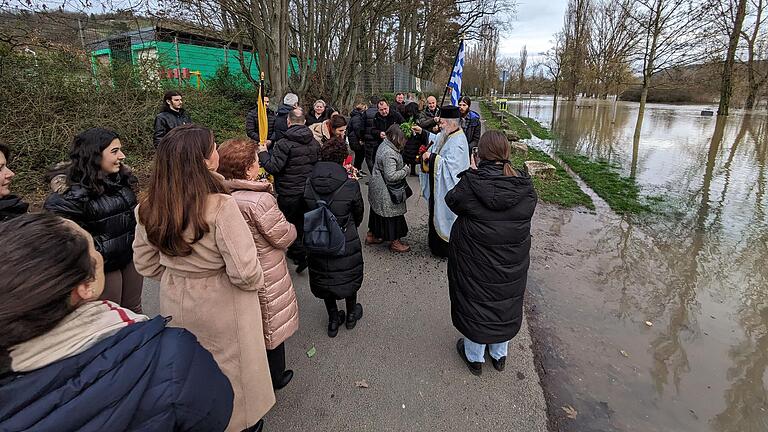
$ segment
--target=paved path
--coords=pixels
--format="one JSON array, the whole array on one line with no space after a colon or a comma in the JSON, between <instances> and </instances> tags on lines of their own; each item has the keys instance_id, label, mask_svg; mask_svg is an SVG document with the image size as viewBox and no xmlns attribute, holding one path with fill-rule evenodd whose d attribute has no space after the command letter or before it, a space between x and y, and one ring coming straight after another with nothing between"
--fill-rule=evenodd
<instances>
[{"instance_id":1,"label":"paved path","mask_svg":"<svg viewBox=\"0 0 768 432\"><path fill-rule=\"evenodd\" d=\"M287 364L296 374L292 382L277 394L277 404L266 417L266 430L271 432L302 431L496 431L546 432L546 404L534 365L528 326L525 321L519 335L511 342L506 372L498 373L487 361L481 377L472 376L456 353L455 342L461 336L451 324L445 261L433 258L426 247L427 227L427 205L416 193L408 202L407 220L411 230L407 238L414 250L409 254L393 254L384 246L364 246L365 280L358 297L364 308L364 317L351 332L342 326L335 340L326 336L327 317L322 301L313 297L309 290L307 273L300 275L292 274L300 307L300 329L286 342ZM152 281L145 283L144 308L150 316L158 313L158 285ZM370 388L356 388L355 381L365 380ZM410 177L411 187L418 192L417 178ZM305 353L314 346L317 354L309 359ZM366 230L365 222L359 231L362 238Z\"/></svg>"}]
</instances>

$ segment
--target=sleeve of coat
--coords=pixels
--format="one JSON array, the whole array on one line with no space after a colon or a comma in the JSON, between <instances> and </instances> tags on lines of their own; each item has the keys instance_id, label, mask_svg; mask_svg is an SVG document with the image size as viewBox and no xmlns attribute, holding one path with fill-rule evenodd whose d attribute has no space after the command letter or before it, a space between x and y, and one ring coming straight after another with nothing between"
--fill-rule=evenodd
<instances>
[{"instance_id":1,"label":"sleeve of coat","mask_svg":"<svg viewBox=\"0 0 768 432\"><path fill-rule=\"evenodd\" d=\"M248 112L246 119L246 132L248 137L257 142L259 142L259 134L257 116L257 109L253 109Z\"/></svg>"},{"instance_id":2,"label":"sleeve of coat","mask_svg":"<svg viewBox=\"0 0 768 432\"><path fill-rule=\"evenodd\" d=\"M396 183L406 178L410 171L406 166L399 170L397 168L397 159L394 157L387 157L381 159L381 173L386 183L392 184Z\"/></svg>"},{"instance_id":3,"label":"sleeve of coat","mask_svg":"<svg viewBox=\"0 0 768 432\"><path fill-rule=\"evenodd\" d=\"M392 112L392 113L394 116L394 122L397 124L401 124L405 122L405 120L403 116L400 112L396 111Z\"/></svg>"},{"instance_id":4,"label":"sleeve of coat","mask_svg":"<svg viewBox=\"0 0 768 432\"><path fill-rule=\"evenodd\" d=\"M162 137L166 134L167 130L166 124L163 120L163 117L159 115L155 117L154 128L154 133L153 137L154 147L157 148Z\"/></svg>"},{"instance_id":5,"label":"sleeve of coat","mask_svg":"<svg viewBox=\"0 0 768 432\"><path fill-rule=\"evenodd\" d=\"M210 353L200 345L193 334L183 329L167 329L164 333L170 333L165 337L174 339L176 358L170 371L173 375L171 382L176 384L175 400L173 404L177 421L174 430L190 432L224 431L228 424L232 413L234 396L232 387L228 379L223 373Z\"/></svg>"},{"instance_id":6,"label":"sleeve of coat","mask_svg":"<svg viewBox=\"0 0 768 432\"><path fill-rule=\"evenodd\" d=\"M160 252L158 248L151 244L148 240L146 230L143 224L137 222L135 230L135 235L133 245L133 259L135 267L138 273L145 277L158 280L162 277L165 267L160 264ZM139 206L135 209L136 220L139 220L138 212Z\"/></svg>"},{"instance_id":7,"label":"sleeve of coat","mask_svg":"<svg viewBox=\"0 0 768 432\"><path fill-rule=\"evenodd\" d=\"M263 286L264 282L262 269L257 256L257 250L251 233L234 199L230 196L225 196L216 217L215 226L216 242L225 264L226 272L231 282L236 286L245 291L256 290Z\"/></svg>"},{"instance_id":8,"label":"sleeve of coat","mask_svg":"<svg viewBox=\"0 0 768 432\"><path fill-rule=\"evenodd\" d=\"M281 140L274 144L271 152L260 152L258 156L260 164L267 172L273 175L279 175L283 170L287 162L290 151L287 144L285 144L283 140Z\"/></svg>"},{"instance_id":9,"label":"sleeve of coat","mask_svg":"<svg viewBox=\"0 0 768 432\"><path fill-rule=\"evenodd\" d=\"M446 204L454 214L461 215L467 213L467 207L465 198L470 193L467 182L462 175L462 177L455 187L446 194L445 199Z\"/></svg>"},{"instance_id":10,"label":"sleeve of coat","mask_svg":"<svg viewBox=\"0 0 768 432\"><path fill-rule=\"evenodd\" d=\"M359 183L355 181L354 184L355 188L353 189L355 190L353 199L351 203L352 207L352 215L356 226L359 227L363 221L365 208L360 188Z\"/></svg>"},{"instance_id":11,"label":"sleeve of coat","mask_svg":"<svg viewBox=\"0 0 768 432\"><path fill-rule=\"evenodd\" d=\"M46 200L43 206L45 210L54 214L70 220L78 224L79 226L84 227L84 223L83 216L84 212L81 203L73 199L68 199L59 193L52 193Z\"/></svg>"},{"instance_id":12,"label":"sleeve of coat","mask_svg":"<svg viewBox=\"0 0 768 432\"><path fill-rule=\"evenodd\" d=\"M430 130L438 124L435 122L433 117L429 117L424 111L422 111L419 116L418 122L419 126L423 128L423 129Z\"/></svg>"},{"instance_id":13,"label":"sleeve of coat","mask_svg":"<svg viewBox=\"0 0 768 432\"><path fill-rule=\"evenodd\" d=\"M279 208L276 199L271 195L267 195L254 205L255 208L248 208L251 213L251 220L255 221L258 230L271 245L278 249L285 250L296 240L297 234L296 227L287 220Z\"/></svg>"},{"instance_id":14,"label":"sleeve of coat","mask_svg":"<svg viewBox=\"0 0 768 432\"><path fill-rule=\"evenodd\" d=\"M473 129L472 136L467 138L469 142L468 143L469 148L471 149L478 146L481 135L481 125L479 120L480 119L476 120L476 125Z\"/></svg>"}]
</instances>

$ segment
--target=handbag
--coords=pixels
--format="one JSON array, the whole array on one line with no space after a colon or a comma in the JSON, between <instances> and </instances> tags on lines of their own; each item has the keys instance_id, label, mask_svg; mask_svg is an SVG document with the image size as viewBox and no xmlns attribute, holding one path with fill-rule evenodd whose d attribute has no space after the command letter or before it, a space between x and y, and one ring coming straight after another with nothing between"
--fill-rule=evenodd
<instances>
[{"instance_id":1,"label":"handbag","mask_svg":"<svg viewBox=\"0 0 768 432\"><path fill-rule=\"evenodd\" d=\"M401 204L405 202L409 197L413 195L413 191L408 184L406 178L394 184L387 183L380 171L379 171L386 186L388 190L391 201L395 204Z\"/></svg>"}]
</instances>

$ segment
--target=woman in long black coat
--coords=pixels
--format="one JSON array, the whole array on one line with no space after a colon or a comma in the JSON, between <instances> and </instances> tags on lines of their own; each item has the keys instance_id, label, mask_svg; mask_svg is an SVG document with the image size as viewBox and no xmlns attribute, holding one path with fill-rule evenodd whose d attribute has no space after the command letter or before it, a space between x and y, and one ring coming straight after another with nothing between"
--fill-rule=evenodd
<instances>
[{"instance_id":1,"label":"woman in long black coat","mask_svg":"<svg viewBox=\"0 0 768 432\"><path fill-rule=\"evenodd\" d=\"M456 187L446 195L446 203L458 217L451 230L448 272L452 320L454 325L465 337L458 340L456 349L473 374L480 375L485 351L487 344L494 368L504 370L508 343L519 331L523 317L523 298L526 286L529 261L531 219L537 202L537 196L529 176L513 169L509 162L510 146L505 136L499 131L488 131L481 137L479 144L477 168L465 171Z\"/></svg>"},{"instance_id":2,"label":"woman in long black coat","mask_svg":"<svg viewBox=\"0 0 768 432\"><path fill-rule=\"evenodd\" d=\"M329 315L328 337L336 337L339 325L345 321L345 312L337 308L337 300L344 299L347 307L346 324L347 329L353 329L363 313L362 305L357 302L357 292L361 287L363 279L363 260L361 244L357 230L364 218L364 204L358 181L349 178L343 163L348 155L346 142L339 138L332 138L324 144L320 151L320 159L307 181L304 193L305 211L310 211L318 207L317 199L330 200L329 208L336 218L346 236L345 254L338 257L309 253L309 271L311 292L318 298L323 299Z\"/></svg>"}]
</instances>

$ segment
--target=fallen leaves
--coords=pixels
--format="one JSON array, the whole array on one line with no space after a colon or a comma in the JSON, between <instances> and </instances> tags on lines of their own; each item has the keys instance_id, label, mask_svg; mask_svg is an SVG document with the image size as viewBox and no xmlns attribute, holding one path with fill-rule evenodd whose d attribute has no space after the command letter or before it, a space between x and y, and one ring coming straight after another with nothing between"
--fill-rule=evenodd
<instances>
[{"instance_id":1,"label":"fallen leaves","mask_svg":"<svg viewBox=\"0 0 768 432\"><path fill-rule=\"evenodd\" d=\"M316 353L316 349L313 345L306 353L306 354L308 358L312 358Z\"/></svg>"},{"instance_id":2,"label":"fallen leaves","mask_svg":"<svg viewBox=\"0 0 768 432\"><path fill-rule=\"evenodd\" d=\"M624 350L619 350L620 354L626 358L629 358L629 354Z\"/></svg>"},{"instance_id":3,"label":"fallen leaves","mask_svg":"<svg viewBox=\"0 0 768 432\"><path fill-rule=\"evenodd\" d=\"M654 324L650 321L645 321L645 325L649 327L652 327L653 325Z\"/></svg>"},{"instance_id":4,"label":"fallen leaves","mask_svg":"<svg viewBox=\"0 0 768 432\"><path fill-rule=\"evenodd\" d=\"M355 383L354 383L357 388L369 388L369 384L367 383L365 379L361 379L363 380L355 381Z\"/></svg>"},{"instance_id":5,"label":"fallen leaves","mask_svg":"<svg viewBox=\"0 0 768 432\"><path fill-rule=\"evenodd\" d=\"M565 406L561 407L564 412L566 413L566 417L571 418L569 419L574 419L578 416L578 411L568 404L567 406Z\"/></svg>"}]
</instances>

